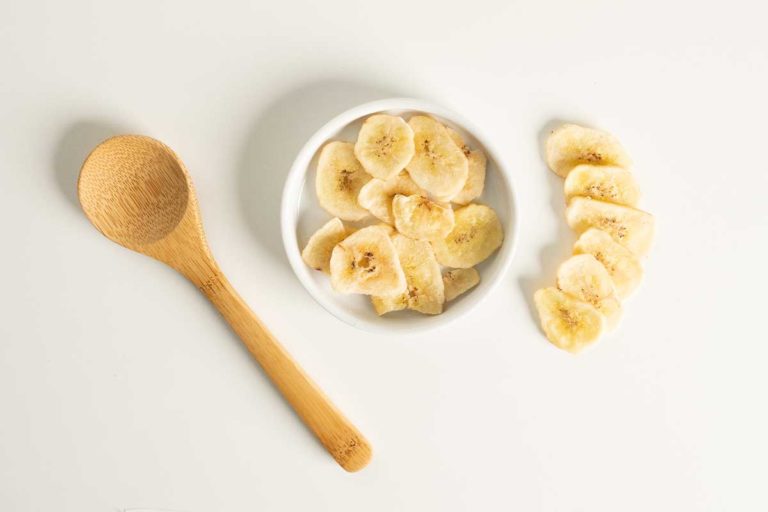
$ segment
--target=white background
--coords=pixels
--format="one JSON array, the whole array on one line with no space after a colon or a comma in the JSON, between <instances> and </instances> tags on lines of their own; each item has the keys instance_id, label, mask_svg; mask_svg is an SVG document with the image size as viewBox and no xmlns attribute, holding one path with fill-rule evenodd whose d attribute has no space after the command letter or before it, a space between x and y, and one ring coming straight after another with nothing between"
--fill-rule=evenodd
<instances>
[{"instance_id":1,"label":"white background","mask_svg":"<svg viewBox=\"0 0 768 512\"><path fill-rule=\"evenodd\" d=\"M145 507L191 512L289 511L641 511L766 510L768 353L766 330L768 53L764 2L603 1L422 3L406 0L370 3L336 0L296 2L1 1L0 6L0 225L3 273L0 293L0 511L92 512ZM278 205L283 178L299 147L325 120L356 103L396 95L421 97L452 108L484 128L514 173L523 217L518 252L509 274L483 306L448 331L400 338L362 333L332 318L309 298L289 269L279 239ZM209 241L223 268L248 302L376 447L371 466L356 475L340 470L294 416L202 296L168 268L105 240L89 224L77 206L74 186L79 165L89 149L108 134L140 132L164 140L182 156L195 179ZM561 182L540 161L541 131L556 120L573 120L606 128L619 136L635 160L646 209L657 215L659 229L643 288L627 305L623 326L593 351L574 358L544 341L529 311L533 289L551 282L573 239L563 222Z\"/></svg>"}]
</instances>

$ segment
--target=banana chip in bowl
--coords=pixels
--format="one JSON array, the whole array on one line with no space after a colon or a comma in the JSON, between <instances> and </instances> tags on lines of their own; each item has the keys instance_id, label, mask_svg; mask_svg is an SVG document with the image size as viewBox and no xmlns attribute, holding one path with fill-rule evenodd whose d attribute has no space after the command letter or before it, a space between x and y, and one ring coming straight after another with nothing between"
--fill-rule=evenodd
<instances>
[{"instance_id":1,"label":"banana chip in bowl","mask_svg":"<svg viewBox=\"0 0 768 512\"><path fill-rule=\"evenodd\" d=\"M294 162L284 187L281 216L283 240L291 267L313 298L332 314L350 324L367 330L387 332L422 331L449 323L477 306L501 279L513 256L518 220L511 177L486 138L455 113L415 99L389 99L361 105L339 115L319 130L305 145Z\"/></svg>"}]
</instances>

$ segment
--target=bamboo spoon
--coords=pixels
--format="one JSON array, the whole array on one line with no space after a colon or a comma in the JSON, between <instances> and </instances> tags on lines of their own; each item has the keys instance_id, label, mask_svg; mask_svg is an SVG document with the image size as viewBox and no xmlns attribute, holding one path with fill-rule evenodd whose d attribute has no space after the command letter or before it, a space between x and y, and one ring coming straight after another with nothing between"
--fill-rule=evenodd
<instances>
[{"instance_id":1,"label":"bamboo spoon","mask_svg":"<svg viewBox=\"0 0 768 512\"><path fill-rule=\"evenodd\" d=\"M100 232L118 244L161 261L178 271L196 285L219 311L293 408L338 463L347 471L356 471L365 467L371 457L371 447L365 438L343 415L301 369L244 302L224 276L212 256L205 240L197 201L189 175L182 162L172 150L160 142L149 137L128 135L110 138L95 148L83 164L78 181L79 200L86 215Z\"/></svg>"}]
</instances>

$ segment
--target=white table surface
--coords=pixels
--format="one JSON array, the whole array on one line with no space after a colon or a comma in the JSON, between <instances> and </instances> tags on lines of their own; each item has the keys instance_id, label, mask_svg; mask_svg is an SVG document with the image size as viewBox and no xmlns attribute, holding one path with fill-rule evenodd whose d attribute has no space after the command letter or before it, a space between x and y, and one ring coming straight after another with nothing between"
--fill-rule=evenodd
<instances>
[{"instance_id":1,"label":"white table surface","mask_svg":"<svg viewBox=\"0 0 768 512\"><path fill-rule=\"evenodd\" d=\"M0 6L0 219L3 275L0 309L0 510L82 512L150 508L189 512L292 511L681 511L766 510L767 341L768 186L768 39L764 2L599 1L422 3L402 0L374 3L335 0L295 2L1 1ZM514 172L523 216L519 250L508 276L484 305L450 330L408 338L367 334L342 324L316 305L290 272L279 240L278 207L283 178L300 144L329 117L356 103L394 95L422 97L456 110L485 128ZM182 156L195 179L210 244L240 293L376 447L372 464L357 475L339 469L295 417L201 295L168 268L107 241L90 226L76 204L74 185L81 160L102 137L123 132L141 132L164 140ZM659 228L643 288L628 304L621 329L588 354L574 357L547 344L529 313L530 293L552 279L573 238L563 222L561 184L539 159L541 132L552 120L573 120L601 126L616 133L634 156L645 208L657 215Z\"/></svg>"}]
</instances>

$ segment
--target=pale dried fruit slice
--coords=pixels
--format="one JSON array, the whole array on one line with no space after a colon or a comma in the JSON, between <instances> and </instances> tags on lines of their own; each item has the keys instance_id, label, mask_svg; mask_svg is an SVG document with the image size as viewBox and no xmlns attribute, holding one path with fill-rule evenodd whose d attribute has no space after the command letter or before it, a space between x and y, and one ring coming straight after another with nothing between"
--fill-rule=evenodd
<instances>
[{"instance_id":1,"label":"pale dried fruit slice","mask_svg":"<svg viewBox=\"0 0 768 512\"><path fill-rule=\"evenodd\" d=\"M604 266L593 256L589 254L580 254L571 257L560 265L557 272L557 286L562 291L592 305L602 314L606 317L608 328L614 328L619 322L622 312L621 304L616 297L614 285L610 275Z\"/></svg>"},{"instance_id":2,"label":"pale dried fruit slice","mask_svg":"<svg viewBox=\"0 0 768 512\"><path fill-rule=\"evenodd\" d=\"M372 297L372 302L378 315L382 315L388 312L407 308L426 314L441 314L445 300L444 293L444 285L439 266L429 243L412 239L401 234L394 234L392 239L405 275L407 285L407 289L404 293Z\"/></svg>"},{"instance_id":3,"label":"pale dried fruit slice","mask_svg":"<svg viewBox=\"0 0 768 512\"><path fill-rule=\"evenodd\" d=\"M503 232L501 224L494 210L485 205L471 204L454 211L455 224L453 229L445 238L433 240L432 243L438 262L444 266L456 268L467 268L472 267L488 258L503 242Z\"/></svg>"},{"instance_id":4,"label":"pale dried fruit slice","mask_svg":"<svg viewBox=\"0 0 768 512\"><path fill-rule=\"evenodd\" d=\"M465 205L482 195L485 181L487 160L485 155L482 151L477 149L473 150L469 148L458 133L450 127L446 127L449 135L454 142L463 152L468 161L468 174L467 179L462 189L450 200L458 204Z\"/></svg>"},{"instance_id":5,"label":"pale dried fruit slice","mask_svg":"<svg viewBox=\"0 0 768 512\"><path fill-rule=\"evenodd\" d=\"M537 290L534 295L534 300L539 316L542 329L549 340L557 347L575 353L598 340L604 330L605 320L604 316L591 305L575 298L553 287Z\"/></svg>"},{"instance_id":6,"label":"pale dried fruit slice","mask_svg":"<svg viewBox=\"0 0 768 512\"><path fill-rule=\"evenodd\" d=\"M333 218L320 228L311 236L301 254L304 261L307 265L316 270L321 271L327 274L330 273L330 261L333 248L349 234L342 222L339 218Z\"/></svg>"},{"instance_id":7,"label":"pale dried fruit slice","mask_svg":"<svg viewBox=\"0 0 768 512\"><path fill-rule=\"evenodd\" d=\"M368 211L358 204L357 200L360 190L371 178L355 157L352 144L348 142L333 141L326 144L321 151L318 162L316 178L316 192L320 205L331 214L343 220L358 221L369 215Z\"/></svg>"},{"instance_id":8,"label":"pale dried fruit slice","mask_svg":"<svg viewBox=\"0 0 768 512\"><path fill-rule=\"evenodd\" d=\"M643 256L648 252L653 241L654 231L654 218L651 214L637 209L582 197L574 197L570 202L566 210L566 218L569 226L577 232L581 233L592 227L600 229L611 235L614 240L631 251L636 255Z\"/></svg>"},{"instance_id":9,"label":"pale dried fruit slice","mask_svg":"<svg viewBox=\"0 0 768 512\"><path fill-rule=\"evenodd\" d=\"M375 114L366 119L359 132L357 141L354 147L354 153L367 172L374 177L385 180L393 177L403 170L413 157L414 153L414 134L412 129L401 117L383 114Z\"/></svg>"},{"instance_id":10,"label":"pale dried fruit slice","mask_svg":"<svg viewBox=\"0 0 768 512\"><path fill-rule=\"evenodd\" d=\"M443 274L443 279L445 294L445 301L448 302L453 300L460 295L477 285L480 281L479 273L473 268L461 268L449 270Z\"/></svg>"},{"instance_id":11,"label":"pale dried fruit slice","mask_svg":"<svg viewBox=\"0 0 768 512\"><path fill-rule=\"evenodd\" d=\"M640 195L639 187L631 172L620 167L610 166L600 166L584 164L574 167L565 179L564 187L566 202L576 196L582 196L590 198L634 207L638 203Z\"/></svg>"},{"instance_id":12,"label":"pale dried fruit slice","mask_svg":"<svg viewBox=\"0 0 768 512\"><path fill-rule=\"evenodd\" d=\"M400 294L385 296L371 296L371 301L377 315L381 316L391 312L403 310L408 307L408 293L402 293Z\"/></svg>"},{"instance_id":13,"label":"pale dried fruit slice","mask_svg":"<svg viewBox=\"0 0 768 512\"><path fill-rule=\"evenodd\" d=\"M427 241L447 236L454 227L454 214L451 207L437 203L422 195L396 195L393 200L392 209L396 227L399 232L414 239Z\"/></svg>"},{"instance_id":14,"label":"pale dried fruit slice","mask_svg":"<svg viewBox=\"0 0 768 512\"><path fill-rule=\"evenodd\" d=\"M334 247L330 260L331 283L335 291L342 293L356 293L374 295L391 295L403 292L406 288L406 280L394 246L386 230L378 226L369 226L356 231Z\"/></svg>"},{"instance_id":15,"label":"pale dried fruit slice","mask_svg":"<svg viewBox=\"0 0 768 512\"><path fill-rule=\"evenodd\" d=\"M627 168L631 166L631 161L628 155L617 139L612 135L606 132L573 124L565 124L552 131L547 139L545 147L545 154L547 163L551 170L562 177L566 177L571 170L579 164L610 165Z\"/></svg>"},{"instance_id":16,"label":"pale dried fruit slice","mask_svg":"<svg viewBox=\"0 0 768 512\"><path fill-rule=\"evenodd\" d=\"M395 195L400 194L404 195L423 194L422 190L411 178L407 172L403 172L387 180L372 179L362 187L358 196L358 203L376 217L386 223L394 224L394 219L392 215L392 200Z\"/></svg>"},{"instance_id":17,"label":"pale dried fruit slice","mask_svg":"<svg viewBox=\"0 0 768 512\"><path fill-rule=\"evenodd\" d=\"M412 160L406 166L410 175L418 185L439 201L450 201L463 187L468 177L468 161L462 150L452 141L445 127L433 118L417 114L408 121L414 132L415 152Z\"/></svg>"},{"instance_id":18,"label":"pale dried fruit slice","mask_svg":"<svg viewBox=\"0 0 768 512\"><path fill-rule=\"evenodd\" d=\"M643 276L643 269L639 260L632 252L616 242L607 232L594 228L590 228L581 234L574 246L574 254L591 254L605 267L611 277L616 289L617 296L622 299L628 297L639 285Z\"/></svg>"}]
</instances>

